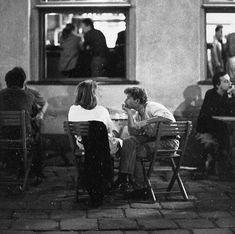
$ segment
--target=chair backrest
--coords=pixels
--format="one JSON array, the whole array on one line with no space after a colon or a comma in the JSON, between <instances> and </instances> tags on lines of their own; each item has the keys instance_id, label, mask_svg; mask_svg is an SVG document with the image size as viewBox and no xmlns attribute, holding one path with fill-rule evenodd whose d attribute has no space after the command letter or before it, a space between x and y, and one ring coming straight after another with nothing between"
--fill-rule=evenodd
<instances>
[{"instance_id":1,"label":"chair backrest","mask_svg":"<svg viewBox=\"0 0 235 234\"><path fill-rule=\"evenodd\" d=\"M99 121L82 121L78 122L66 121L64 123L64 129L67 134L68 134L71 148L74 154L75 153L80 152L76 143L76 139L77 135L82 137L82 142L84 145L85 151L89 151L92 149L87 149L92 147L94 151L96 146L101 148L105 147L109 150L108 136L107 129L104 123Z\"/></svg>"},{"instance_id":2,"label":"chair backrest","mask_svg":"<svg viewBox=\"0 0 235 234\"><path fill-rule=\"evenodd\" d=\"M163 158L169 156L179 156L180 163L179 164L180 166L182 162L184 157L188 139L192 129L192 122L190 121L178 121L169 123L160 122L158 125L156 129L156 140L155 144L154 155L152 159L152 168L154 163L157 158ZM165 139L175 139L179 140L179 146L177 149L171 148L160 147L162 139L163 140ZM150 172L153 169L151 168Z\"/></svg>"},{"instance_id":3,"label":"chair backrest","mask_svg":"<svg viewBox=\"0 0 235 234\"><path fill-rule=\"evenodd\" d=\"M72 149L73 154L77 154L78 153L82 154L83 152L83 150L77 148L79 147L76 145L76 136L88 136L89 132L89 125L90 125L88 121L75 122L69 121L65 121L64 124L64 130L68 135L71 149Z\"/></svg>"},{"instance_id":4,"label":"chair backrest","mask_svg":"<svg viewBox=\"0 0 235 234\"><path fill-rule=\"evenodd\" d=\"M104 123L97 121L77 122L73 122L65 121L64 124L64 131L68 133L71 148L75 157L76 162L78 162L77 157L82 151L78 149L76 142L76 137L81 135L82 141L81 143L84 145L84 160L85 182L89 188L102 186L103 187L107 182L111 182L113 177L113 170L112 159L110 153L109 143L107 129Z\"/></svg>"},{"instance_id":5,"label":"chair backrest","mask_svg":"<svg viewBox=\"0 0 235 234\"><path fill-rule=\"evenodd\" d=\"M24 110L20 111L0 111L0 148L3 149L26 149L26 114Z\"/></svg>"}]
</instances>

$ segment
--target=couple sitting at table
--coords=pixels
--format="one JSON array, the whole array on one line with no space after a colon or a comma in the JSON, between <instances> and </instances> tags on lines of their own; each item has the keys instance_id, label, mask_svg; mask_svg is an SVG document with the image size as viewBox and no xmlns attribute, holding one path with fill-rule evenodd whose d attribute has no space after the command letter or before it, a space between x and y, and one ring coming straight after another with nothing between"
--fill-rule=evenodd
<instances>
[{"instance_id":1,"label":"couple sitting at table","mask_svg":"<svg viewBox=\"0 0 235 234\"><path fill-rule=\"evenodd\" d=\"M122 106L122 109L128 114L128 126L129 136L123 139L123 144L119 144L121 140L114 140L119 136L117 131L114 127L108 111L105 107L97 104L97 85L95 81L89 80L79 83L77 91L75 102L70 108L68 115L68 121L89 121L94 120L103 122L106 126L108 131L110 147L111 153L116 153L120 147L119 156L120 154L120 166L118 179L113 184L112 188L122 188L122 190L129 189L132 187L135 189L140 189L143 185L144 178L141 170L140 169L141 167L136 160L136 157L146 157L148 152L152 153L154 145L154 124L148 124L148 120L154 117L159 119L159 121L170 122L175 121L175 120L171 112L163 105L155 102L149 102L145 90L141 88L135 87L125 89L124 92L127 96L125 102ZM176 139L163 139L161 146L163 148L168 148L177 149L179 145L179 141Z\"/></svg>"},{"instance_id":2,"label":"couple sitting at table","mask_svg":"<svg viewBox=\"0 0 235 234\"><path fill-rule=\"evenodd\" d=\"M229 154L231 146L229 136L230 136L229 129L228 125L224 122L220 120L213 118L213 116L235 116L235 91L232 87L229 75L224 72L220 72L215 74L212 81L214 87L206 92L203 104L201 108L200 113L198 118L197 129L197 138L204 144L205 148L205 154L203 160L203 168L201 169L201 173L197 174L200 178L207 176L209 174L217 174L221 180L234 179L232 172L232 168L231 159Z\"/></svg>"}]
</instances>

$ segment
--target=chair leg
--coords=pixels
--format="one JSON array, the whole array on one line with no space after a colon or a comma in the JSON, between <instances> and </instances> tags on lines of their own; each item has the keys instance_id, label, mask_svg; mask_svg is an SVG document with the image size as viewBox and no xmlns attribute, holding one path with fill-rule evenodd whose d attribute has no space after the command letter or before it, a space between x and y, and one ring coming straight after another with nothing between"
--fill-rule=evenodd
<instances>
[{"instance_id":1,"label":"chair leg","mask_svg":"<svg viewBox=\"0 0 235 234\"><path fill-rule=\"evenodd\" d=\"M76 186L75 190L76 188L76 201L79 202L79 175L77 175Z\"/></svg>"},{"instance_id":2,"label":"chair leg","mask_svg":"<svg viewBox=\"0 0 235 234\"><path fill-rule=\"evenodd\" d=\"M172 188L176 180L185 200L188 200L188 195L185 188L181 178L179 174L179 168L178 166L178 170L176 164L173 158L171 158L172 169L173 171L173 175L167 189L167 192L171 191Z\"/></svg>"},{"instance_id":3,"label":"chair leg","mask_svg":"<svg viewBox=\"0 0 235 234\"><path fill-rule=\"evenodd\" d=\"M27 170L25 172L23 184L22 189L23 192L27 190L28 181L29 171L30 173L30 168L27 168Z\"/></svg>"},{"instance_id":4,"label":"chair leg","mask_svg":"<svg viewBox=\"0 0 235 234\"><path fill-rule=\"evenodd\" d=\"M28 177L30 172L32 160L32 157L28 155L27 152L24 152L24 169L25 173L24 178L22 189L23 192L26 191L28 183ZM29 158L27 157L29 156Z\"/></svg>"},{"instance_id":5,"label":"chair leg","mask_svg":"<svg viewBox=\"0 0 235 234\"><path fill-rule=\"evenodd\" d=\"M145 184L147 185L147 189L150 191L153 202L154 203L156 203L157 200L151 184L151 182L148 176L147 175L146 170L144 164L145 163L141 161L141 163L143 171Z\"/></svg>"}]
</instances>

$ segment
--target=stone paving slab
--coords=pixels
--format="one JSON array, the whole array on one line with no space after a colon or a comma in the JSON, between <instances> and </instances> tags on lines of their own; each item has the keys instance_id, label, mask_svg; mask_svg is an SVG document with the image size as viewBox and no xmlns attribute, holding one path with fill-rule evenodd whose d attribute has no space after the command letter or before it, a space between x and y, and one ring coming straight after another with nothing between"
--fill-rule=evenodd
<instances>
[{"instance_id":1,"label":"stone paving slab","mask_svg":"<svg viewBox=\"0 0 235 234\"><path fill-rule=\"evenodd\" d=\"M162 202L161 205L163 209L190 209L194 207L194 203L190 201L182 201L178 202Z\"/></svg>"},{"instance_id":2,"label":"stone paving slab","mask_svg":"<svg viewBox=\"0 0 235 234\"><path fill-rule=\"evenodd\" d=\"M196 228L214 228L215 226L210 220L206 219L186 219L182 220L176 220L176 221L181 228L189 229Z\"/></svg>"},{"instance_id":3,"label":"stone paving slab","mask_svg":"<svg viewBox=\"0 0 235 234\"><path fill-rule=\"evenodd\" d=\"M17 211L13 212L12 216L13 218L30 219L48 219L48 213L36 210L15 210Z\"/></svg>"},{"instance_id":4,"label":"stone paving slab","mask_svg":"<svg viewBox=\"0 0 235 234\"><path fill-rule=\"evenodd\" d=\"M190 211L174 210L160 210L160 211L163 215L165 217L168 219L186 219L186 218L188 219L199 218L199 215L194 211Z\"/></svg>"},{"instance_id":5,"label":"stone paving slab","mask_svg":"<svg viewBox=\"0 0 235 234\"><path fill-rule=\"evenodd\" d=\"M123 233L128 234L148 234L148 232L146 231L126 231Z\"/></svg>"},{"instance_id":6,"label":"stone paving slab","mask_svg":"<svg viewBox=\"0 0 235 234\"><path fill-rule=\"evenodd\" d=\"M125 213L127 218L139 218L143 217L148 218L160 218L162 217L159 211L155 209L125 209Z\"/></svg>"},{"instance_id":7,"label":"stone paving slab","mask_svg":"<svg viewBox=\"0 0 235 234\"><path fill-rule=\"evenodd\" d=\"M64 219L80 218L86 218L87 216L87 211L85 210L56 210L52 211L49 215L50 219L61 220L61 219L66 220Z\"/></svg>"},{"instance_id":8,"label":"stone paving slab","mask_svg":"<svg viewBox=\"0 0 235 234\"><path fill-rule=\"evenodd\" d=\"M172 230L168 229L170 230L165 230L153 231L149 233L152 234L189 234L191 233L187 230L184 230L180 229Z\"/></svg>"},{"instance_id":9,"label":"stone paving slab","mask_svg":"<svg viewBox=\"0 0 235 234\"><path fill-rule=\"evenodd\" d=\"M12 215L12 211L10 210L0 210L0 219L4 219L5 218L6 219L11 217Z\"/></svg>"},{"instance_id":10,"label":"stone paving slab","mask_svg":"<svg viewBox=\"0 0 235 234\"><path fill-rule=\"evenodd\" d=\"M37 232L29 231L15 231L7 230L1 231L0 229L0 234L34 234Z\"/></svg>"},{"instance_id":11,"label":"stone paving slab","mask_svg":"<svg viewBox=\"0 0 235 234\"><path fill-rule=\"evenodd\" d=\"M51 230L55 230L59 228L59 226L58 222L52 220L46 219L33 219L35 220L27 219L18 219L20 220L13 221L12 225L12 229L15 230L42 230L40 231L46 230L44 231Z\"/></svg>"},{"instance_id":12,"label":"stone paving slab","mask_svg":"<svg viewBox=\"0 0 235 234\"><path fill-rule=\"evenodd\" d=\"M143 209L143 208L146 209L155 209L153 208L157 209L161 208L160 204L159 203L155 203L147 202L149 203L145 202L141 202L143 203L131 203L130 207L132 208Z\"/></svg>"},{"instance_id":13,"label":"stone paving slab","mask_svg":"<svg viewBox=\"0 0 235 234\"><path fill-rule=\"evenodd\" d=\"M69 219L61 220L60 225L60 229L63 230L98 230L98 226L97 219L93 219L79 218L72 218L74 219Z\"/></svg>"},{"instance_id":14,"label":"stone paving slab","mask_svg":"<svg viewBox=\"0 0 235 234\"><path fill-rule=\"evenodd\" d=\"M163 229L174 229L178 228L177 224L173 221L172 220L164 219L147 218L143 218L139 219L138 217L137 222L142 229L146 230Z\"/></svg>"},{"instance_id":15,"label":"stone paving slab","mask_svg":"<svg viewBox=\"0 0 235 234\"><path fill-rule=\"evenodd\" d=\"M235 217L229 217L227 218L221 218L216 221L216 224L220 227L235 227Z\"/></svg>"},{"instance_id":16,"label":"stone paving slab","mask_svg":"<svg viewBox=\"0 0 235 234\"><path fill-rule=\"evenodd\" d=\"M224 217L232 217L232 216L229 212L225 211L211 211L209 212L199 212L199 216L205 218L211 218L216 219Z\"/></svg>"},{"instance_id":17,"label":"stone paving slab","mask_svg":"<svg viewBox=\"0 0 235 234\"><path fill-rule=\"evenodd\" d=\"M42 232L39 234L82 234L82 232L72 231L50 231L46 232Z\"/></svg>"},{"instance_id":18,"label":"stone paving slab","mask_svg":"<svg viewBox=\"0 0 235 234\"><path fill-rule=\"evenodd\" d=\"M12 222L12 220L10 219L0 219L0 230L4 230L9 228Z\"/></svg>"},{"instance_id":19,"label":"stone paving slab","mask_svg":"<svg viewBox=\"0 0 235 234\"><path fill-rule=\"evenodd\" d=\"M113 231L115 230L110 231L106 231L102 230L103 231L87 231L82 233L87 234L102 234L100 233L105 234L123 234L123 232L121 231Z\"/></svg>"},{"instance_id":20,"label":"stone paving slab","mask_svg":"<svg viewBox=\"0 0 235 234\"><path fill-rule=\"evenodd\" d=\"M233 232L231 230L227 229L215 228L217 229L212 228L214 229L195 229L193 230L193 234L232 234Z\"/></svg>"},{"instance_id":21,"label":"stone paving slab","mask_svg":"<svg viewBox=\"0 0 235 234\"><path fill-rule=\"evenodd\" d=\"M126 218L122 218L124 219L99 219L99 226L100 230L125 230L138 229L138 226L135 220Z\"/></svg>"},{"instance_id":22,"label":"stone paving slab","mask_svg":"<svg viewBox=\"0 0 235 234\"><path fill-rule=\"evenodd\" d=\"M88 218L124 218L124 214L122 209L90 209L92 210L88 210Z\"/></svg>"}]
</instances>

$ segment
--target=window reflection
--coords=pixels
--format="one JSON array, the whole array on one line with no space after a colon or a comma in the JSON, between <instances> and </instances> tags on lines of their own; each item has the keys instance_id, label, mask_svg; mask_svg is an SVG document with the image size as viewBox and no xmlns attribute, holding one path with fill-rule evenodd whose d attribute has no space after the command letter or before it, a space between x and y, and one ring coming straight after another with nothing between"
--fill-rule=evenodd
<instances>
[{"instance_id":1,"label":"window reflection","mask_svg":"<svg viewBox=\"0 0 235 234\"><path fill-rule=\"evenodd\" d=\"M207 53L207 79L211 79L216 72L221 71L225 71L229 73L231 79L235 80L235 13L206 13L206 31Z\"/></svg>"},{"instance_id":2,"label":"window reflection","mask_svg":"<svg viewBox=\"0 0 235 234\"><path fill-rule=\"evenodd\" d=\"M124 12L94 12L60 13L54 12L56 13L49 13L45 14L45 39L45 75L47 79L67 78L103 76L112 78L113 77L118 77L125 78L126 70L125 66L126 56L126 45L125 41L126 35L126 16ZM92 72L91 63L94 63L94 58L92 61L93 52L85 42L86 37L82 28L82 24L83 20L88 18L91 19L96 30L101 32L104 36L105 42L107 46L107 53L105 65L105 72L95 74ZM72 44L76 42L79 49L79 55L77 59L76 72L69 75L61 71L60 67L61 61L61 56L75 56L75 45ZM73 34L78 38L70 39L72 42L65 46L65 42L62 39L62 33L68 24L72 24L75 28ZM66 47L73 51L72 53L65 53Z\"/></svg>"}]
</instances>

